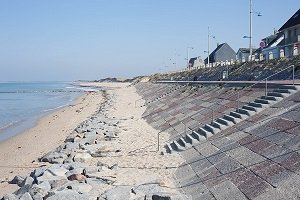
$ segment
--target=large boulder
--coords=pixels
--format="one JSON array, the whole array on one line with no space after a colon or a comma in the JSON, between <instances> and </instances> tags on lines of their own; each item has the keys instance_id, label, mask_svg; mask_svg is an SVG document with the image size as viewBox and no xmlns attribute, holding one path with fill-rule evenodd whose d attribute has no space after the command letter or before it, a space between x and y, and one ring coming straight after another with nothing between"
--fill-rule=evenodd
<instances>
[{"instance_id":1,"label":"large boulder","mask_svg":"<svg viewBox=\"0 0 300 200\"><path fill-rule=\"evenodd\" d=\"M102 195L100 196L103 198L107 200L120 200L131 199L131 187L127 186L120 186L109 190Z\"/></svg>"},{"instance_id":2,"label":"large boulder","mask_svg":"<svg viewBox=\"0 0 300 200\"><path fill-rule=\"evenodd\" d=\"M80 194L77 192L73 190L65 190L61 191L57 191L53 193L54 194L50 196L46 199L49 200L68 200L66 199L75 200L89 200L89 197L85 194Z\"/></svg>"},{"instance_id":3,"label":"large boulder","mask_svg":"<svg viewBox=\"0 0 300 200\"><path fill-rule=\"evenodd\" d=\"M90 161L92 158L92 156L88 153L77 153L74 157L74 159L73 157L74 162L84 162L82 163Z\"/></svg>"},{"instance_id":4,"label":"large boulder","mask_svg":"<svg viewBox=\"0 0 300 200\"><path fill-rule=\"evenodd\" d=\"M21 176L16 176L10 181L8 182L11 184L18 184L16 185L21 186L21 184L24 180L25 178Z\"/></svg>"},{"instance_id":5,"label":"large boulder","mask_svg":"<svg viewBox=\"0 0 300 200\"><path fill-rule=\"evenodd\" d=\"M67 157L67 155L66 154L55 151L54 152L50 152L43 156L43 157L39 160L43 162L56 163L61 163L59 164L63 163L63 162Z\"/></svg>"}]
</instances>

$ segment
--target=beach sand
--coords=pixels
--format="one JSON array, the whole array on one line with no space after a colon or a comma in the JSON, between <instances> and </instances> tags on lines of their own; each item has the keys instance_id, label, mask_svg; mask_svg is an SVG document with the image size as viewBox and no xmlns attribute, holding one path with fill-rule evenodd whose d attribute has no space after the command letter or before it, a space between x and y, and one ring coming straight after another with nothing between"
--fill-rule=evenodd
<instances>
[{"instance_id":1,"label":"beach sand","mask_svg":"<svg viewBox=\"0 0 300 200\"><path fill-rule=\"evenodd\" d=\"M174 178L174 174L178 166L184 162L183 158L178 154L169 154L161 155L162 149L169 137L167 133L160 133L160 151L158 151L158 135L159 131L150 126L142 117L142 115L146 108L138 106L143 104L144 102L136 92L135 87L126 87L129 85L125 83L89 83L88 86L99 86L108 88L107 93L112 96L114 96L115 101L112 107L109 111L109 116L107 117L118 119L128 119L126 120L120 120L119 126L122 128L118 138L114 141L108 141L104 144L109 152L117 152L115 153L111 153L107 156L99 159L93 159L95 165L98 160L110 166L118 166L118 170L115 170L112 175L116 177L116 181L115 186L120 185L138 186L149 183L157 183L165 189L165 192L176 193ZM137 106L134 104L138 99Z\"/></svg>"},{"instance_id":2,"label":"beach sand","mask_svg":"<svg viewBox=\"0 0 300 200\"><path fill-rule=\"evenodd\" d=\"M28 176L32 170L37 167L48 163L39 163L38 158L62 144L68 134L69 135L77 126L77 125L84 121L98 109L103 99L103 92L89 92L76 99L72 105L62 108L40 119L35 126L27 130L23 133L17 135L7 140L0 143L0 188L0 196L6 193L14 192L18 187L12 184L8 184L7 181L11 180L15 175Z\"/></svg>"}]
</instances>

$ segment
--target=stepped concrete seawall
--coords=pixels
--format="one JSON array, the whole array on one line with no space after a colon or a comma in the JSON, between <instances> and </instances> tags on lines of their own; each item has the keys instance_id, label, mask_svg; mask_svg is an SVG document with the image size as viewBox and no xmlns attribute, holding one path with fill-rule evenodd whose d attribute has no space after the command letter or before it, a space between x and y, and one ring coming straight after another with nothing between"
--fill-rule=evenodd
<instances>
[{"instance_id":1,"label":"stepped concrete seawall","mask_svg":"<svg viewBox=\"0 0 300 200\"><path fill-rule=\"evenodd\" d=\"M299 185L300 181L300 109L300 92L296 90L291 94L283 97L269 106L229 127L214 134L212 133L209 138L191 145L178 152L185 160L175 172L178 185L186 195L190 195L194 199L297 199L300 195ZM139 83L135 85L138 92L143 98L146 103L136 102L136 106L148 107L142 116L151 126L165 134L169 134L169 142L176 140L224 115L228 114L265 95L265 87L255 87L244 90L238 95L234 95L240 86L215 85L190 85L147 83ZM287 90L276 88L277 86L283 88L288 86L276 85L268 92L277 91L274 94L276 99L276 94ZM166 155L166 149L162 148L168 143L161 144L160 149Z\"/></svg>"}]
</instances>

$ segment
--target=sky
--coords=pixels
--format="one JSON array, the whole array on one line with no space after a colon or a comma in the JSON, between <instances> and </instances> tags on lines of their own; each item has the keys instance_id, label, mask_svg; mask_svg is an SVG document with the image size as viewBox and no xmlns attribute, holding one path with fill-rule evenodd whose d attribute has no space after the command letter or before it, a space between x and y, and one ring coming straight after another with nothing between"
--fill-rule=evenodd
<instances>
[{"instance_id":1,"label":"sky","mask_svg":"<svg viewBox=\"0 0 300 200\"><path fill-rule=\"evenodd\" d=\"M0 81L57 81L94 80L107 77L131 77L169 71L186 67L187 47L193 47L190 51L190 57L201 56L203 60L207 56L208 28L210 26L210 34L216 38L210 37L210 51L214 50L218 43L226 42L236 51L241 47L249 47L249 39L244 39L243 36L249 36L249 0L41 0L0 0ZM253 46L258 47L261 39L272 34L275 29L279 29L300 7L300 0L253 0L253 11L261 12L262 16L258 17L253 13Z\"/></svg>"}]
</instances>

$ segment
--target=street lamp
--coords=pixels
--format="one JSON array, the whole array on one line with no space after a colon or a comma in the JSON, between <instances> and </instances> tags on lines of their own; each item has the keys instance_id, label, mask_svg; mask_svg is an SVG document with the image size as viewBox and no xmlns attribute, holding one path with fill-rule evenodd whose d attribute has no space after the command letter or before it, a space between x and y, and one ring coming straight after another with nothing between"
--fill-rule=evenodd
<instances>
[{"instance_id":1,"label":"street lamp","mask_svg":"<svg viewBox=\"0 0 300 200\"><path fill-rule=\"evenodd\" d=\"M187 47L187 68L189 68L189 50L191 49L195 49L192 47Z\"/></svg>"},{"instance_id":2,"label":"street lamp","mask_svg":"<svg viewBox=\"0 0 300 200\"><path fill-rule=\"evenodd\" d=\"M217 43L218 45L218 43L215 36L214 36L210 34L210 29L208 25L208 47L207 51L203 51L208 54L208 55L207 59L208 57L207 61L209 61L207 63L209 67L210 62L209 58L210 52L210 36L211 38L212 36L213 40L214 38Z\"/></svg>"},{"instance_id":3,"label":"street lamp","mask_svg":"<svg viewBox=\"0 0 300 200\"><path fill-rule=\"evenodd\" d=\"M249 0L250 4L249 19L249 24L250 28L249 26L250 31L249 36L245 36L242 38L248 38L249 40L249 45L250 53L249 57L252 58L252 14L257 14L257 16L262 16L260 12L253 11L252 0Z\"/></svg>"}]
</instances>

